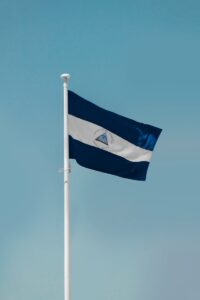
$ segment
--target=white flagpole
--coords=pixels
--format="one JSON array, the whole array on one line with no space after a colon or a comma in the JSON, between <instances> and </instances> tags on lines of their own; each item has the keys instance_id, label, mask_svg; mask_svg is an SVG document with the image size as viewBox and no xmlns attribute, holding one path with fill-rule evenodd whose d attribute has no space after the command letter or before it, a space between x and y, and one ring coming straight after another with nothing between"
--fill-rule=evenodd
<instances>
[{"instance_id":1,"label":"white flagpole","mask_svg":"<svg viewBox=\"0 0 200 300\"><path fill-rule=\"evenodd\" d=\"M64 300L70 300L70 210L69 187L69 174L70 170L69 163L69 150L68 127L68 81L71 75L67 74L63 74L62 73L61 78L63 80L64 98Z\"/></svg>"}]
</instances>

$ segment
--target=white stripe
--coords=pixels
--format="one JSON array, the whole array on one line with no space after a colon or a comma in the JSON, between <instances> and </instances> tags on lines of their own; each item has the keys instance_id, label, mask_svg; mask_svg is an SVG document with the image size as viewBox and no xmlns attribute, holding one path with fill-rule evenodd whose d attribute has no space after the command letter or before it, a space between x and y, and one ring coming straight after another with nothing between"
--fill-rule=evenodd
<instances>
[{"instance_id":1,"label":"white stripe","mask_svg":"<svg viewBox=\"0 0 200 300\"><path fill-rule=\"evenodd\" d=\"M106 151L119 156L128 160L132 162L150 161L152 155L152 151L146 150L137 146L133 144L113 133L106 130L106 129L99 126L95 124L76 117L71 115L67 115L69 116L68 120L69 124L69 134L75 139L85 144L98 148L102 148ZM108 146L102 145L104 147L101 147L100 143L95 142L95 138L98 132L104 132L106 131L111 138Z\"/></svg>"}]
</instances>

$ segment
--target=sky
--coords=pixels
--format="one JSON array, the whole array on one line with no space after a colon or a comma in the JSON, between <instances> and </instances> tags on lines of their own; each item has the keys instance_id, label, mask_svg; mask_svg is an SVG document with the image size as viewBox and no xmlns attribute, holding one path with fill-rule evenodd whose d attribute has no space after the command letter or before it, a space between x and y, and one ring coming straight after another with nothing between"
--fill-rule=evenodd
<instances>
[{"instance_id":1,"label":"sky","mask_svg":"<svg viewBox=\"0 0 200 300\"><path fill-rule=\"evenodd\" d=\"M200 67L200 3L196 0L178 0L160 1L156 0L62 1L43 0L27 1L0 1L0 135L1 139L0 198L0 300L51 300L63 298L63 174L57 171L63 166L63 92L60 74L67 72L71 74L70 89L100 106L138 121L154 125L163 129L152 158L146 182L132 181L82 168L73 161L70 185L71 217L71 278L72 300L86 299L107 300L195 300L200 298L199 280L200 274L200 246L199 159L200 143L199 139L200 87L199 73Z\"/></svg>"}]
</instances>

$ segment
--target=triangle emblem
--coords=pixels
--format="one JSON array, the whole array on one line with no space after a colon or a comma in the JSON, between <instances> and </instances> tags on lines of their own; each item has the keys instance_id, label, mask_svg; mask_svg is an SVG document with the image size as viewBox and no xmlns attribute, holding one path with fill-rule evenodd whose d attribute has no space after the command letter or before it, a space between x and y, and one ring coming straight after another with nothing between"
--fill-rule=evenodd
<instances>
[{"instance_id":1,"label":"triangle emblem","mask_svg":"<svg viewBox=\"0 0 200 300\"><path fill-rule=\"evenodd\" d=\"M96 141L100 142L106 145L108 145L108 140L106 132L100 135L96 138Z\"/></svg>"}]
</instances>

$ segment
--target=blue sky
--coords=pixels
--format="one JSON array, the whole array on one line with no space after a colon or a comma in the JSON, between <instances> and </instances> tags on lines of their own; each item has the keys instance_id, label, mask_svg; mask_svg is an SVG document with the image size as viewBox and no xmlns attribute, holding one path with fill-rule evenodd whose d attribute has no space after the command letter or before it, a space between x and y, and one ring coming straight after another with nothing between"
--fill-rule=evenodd
<instances>
[{"instance_id":1,"label":"blue sky","mask_svg":"<svg viewBox=\"0 0 200 300\"><path fill-rule=\"evenodd\" d=\"M137 182L99 173L82 168L73 162L71 178L71 233L72 255L72 299L139 300L183 300L199 299L200 253L200 233L199 174L200 160L196 155L200 151L199 132L200 90L199 86L200 54L200 4L197 0L141 1L90 1L8 1L2 0L0 6L0 30L1 34L0 63L0 134L1 138L0 241L0 299L7 300L63 299L63 177L58 171L63 165L63 112L62 83L59 77L62 72L71 73L70 88L82 96L105 108L142 122L164 128L155 150L146 183Z\"/></svg>"}]
</instances>

